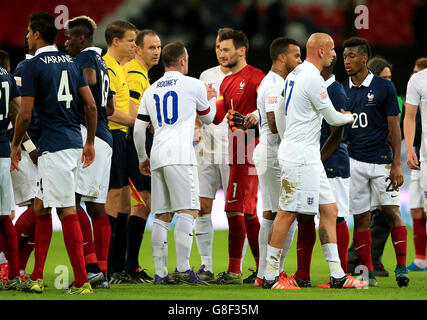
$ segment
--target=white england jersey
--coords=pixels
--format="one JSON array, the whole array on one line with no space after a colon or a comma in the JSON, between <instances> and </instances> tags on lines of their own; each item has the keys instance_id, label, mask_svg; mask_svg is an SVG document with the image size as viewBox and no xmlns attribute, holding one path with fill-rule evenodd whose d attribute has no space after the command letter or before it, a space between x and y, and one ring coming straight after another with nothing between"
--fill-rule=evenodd
<instances>
[{"instance_id":1,"label":"white england jersey","mask_svg":"<svg viewBox=\"0 0 427 320\"><path fill-rule=\"evenodd\" d=\"M266 155L275 159L277 159L277 153L280 142L280 138L277 133L273 134L268 125L267 116L267 112L274 112L276 108L283 104L283 98L282 93L285 87L285 81L281 76L271 70L261 82L258 90L257 101L257 106L259 113L260 137L260 141L256 148L257 149L262 149L263 151L254 153L254 158L265 157Z\"/></svg>"},{"instance_id":2,"label":"white england jersey","mask_svg":"<svg viewBox=\"0 0 427 320\"><path fill-rule=\"evenodd\" d=\"M196 112L203 116L211 110L207 98L207 93L205 85L198 79L182 75L179 71L170 71L154 83L145 91L140 104L138 114L149 116L155 131L151 152L150 163L151 170L170 165L197 165L193 145L193 141Z\"/></svg>"},{"instance_id":3,"label":"white england jersey","mask_svg":"<svg viewBox=\"0 0 427 320\"><path fill-rule=\"evenodd\" d=\"M321 163L320 152L320 142L321 126L323 117L319 111L328 107L333 107L328 95L326 83L321 76L319 70L311 63L307 61L297 66L286 78L284 95L285 103L286 127L283 139L280 144L278 155L279 160L302 164L310 164Z\"/></svg>"},{"instance_id":4,"label":"white england jersey","mask_svg":"<svg viewBox=\"0 0 427 320\"><path fill-rule=\"evenodd\" d=\"M420 108L421 115L422 131L421 142L420 157L420 161L427 161L427 69L418 72L413 75L408 82L406 98L406 103L416 106Z\"/></svg>"},{"instance_id":5,"label":"white england jersey","mask_svg":"<svg viewBox=\"0 0 427 320\"><path fill-rule=\"evenodd\" d=\"M227 119L225 116L224 119L219 125L211 124L203 126L201 139L197 147L199 162L208 163L212 163L212 157L215 153L215 164L228 164L228 126ZM226 75L221 70L219 65L208 69L201 73L200 80L207 84L212 84L212 86L216 91L219 96L220 86Z\"/></svg>"}]
</instances>

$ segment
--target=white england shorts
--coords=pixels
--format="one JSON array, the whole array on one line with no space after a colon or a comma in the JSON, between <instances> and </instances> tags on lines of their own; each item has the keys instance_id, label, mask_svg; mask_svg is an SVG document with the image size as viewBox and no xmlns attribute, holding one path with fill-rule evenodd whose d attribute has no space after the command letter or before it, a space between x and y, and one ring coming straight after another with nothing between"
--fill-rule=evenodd
<instances>
[{"instance_id":1,"label":"white england shorts","mask_svg":"<svg viewBox=\"0 0 427 320\"><path fill-rule=\"evenodd\" d=\"M423 188L421 182L421 170L411 170L410 182L409 186L410 204L410 209L424 208L425 208L424 198L425 200Z\"/></svg>"},{"instance_id":2,"label":"white england shorts","mask_svg":"<svg viewBox=\"0 0 427 320\"><path fill-rule=\"evenodd\" d=\"M38 159L38 165L40 178L40 181L36 197L43 201L44 208L49 208L54 207L59 208L63 208L75 206L75 193L76 187L77 169L82 156L82 148L76 148L74 149L67 149L54 152L44 152Z\"/></svg>"},{"instance_id":3,"label":"white england shorts","mask_svg":"<svg viewBox=\"0 0 427 320\"><path fill-rule=\"evenodd\" d=\"M10 173L11 159L9 158L0 158L0 216L7 216L11 215L11 211L15 209L15 202L13 192L12 182Z\"/></svg>"},{"instance_id":4,"label":"white england shorts","mask_svg":"<svg viewBox=\"0 0 427 320\"><path fill-rule=\"evenodd\" d=\"M82 201L85 201L97 203L106 203L108 191L110 176L112 149L106 142L96 136L94 141L95 155L94 162L89 166L83 169L83 163L79 162L77 173L77 182L76 193L82 195ZM84 126L81 126L81 130L83 142L84 144L86 142L87 130Z\"/></svg>"},{"instance_id":5,"label":"white england shorts","mask_svg":"<svg viewBox=\"0 0 427 320\"><path fill-rule=\"evenodd\" d=\"M261 195L263 208L263 211L268 211L277 212L278 208L280 192L281 184L281 171L279 163L277 159L260 160L256 158L253 159L257 172L259 172L258 176Z\"/></svg>"},{"instance_id":6,"label":"white england shorts","mask_svg":"<svg viewBox=\"0 0 427 320\"><path fill-rule=\"evenodd\" d=\"M350 159L350 214L353 215L361 214L371 210L371 208L377 208L386 205L393 205L400 206L400 201L399 192L393 189L389 175L390 174L391 164L377 164L361 162L351 158Z\"/></svg>"},{"instance_id":7,"label":"white england shorts","mask_svg":"<svg viewBox=\"0 0 427 320\"><path fill-rule=\"evenodd\" d=\"M11 172L11 175L15 200L16 205L21 206L27 206L31 203L30 200L35 198L37 191L37 184L40 179L37 166L33 163L27 151L22 150L21 155L21 160L19 163L19 171L15 170Z\"/></svg>"},{"instance_id":8,"label":"white england shorts","mask_svg":"<svg viewBox=\"0 0 427 320\"><path fill-rule=\"evenodd\" d=\"M200 164L197 166L199 179L200 193L200 197L215 199L217 190L222 187L225 195L227 190L229 175L229 164L205 164Z\"/></svg>"},{"instance_id":9,"label":"white england shorts","mask_svg":"<svg viewBox=\"0 0 427 320\"><path fill-rule=\"evenodd\" d=\"M281 210L311 215L317 214L320 205L332 203L336 202L322 163L306 165L293 163L284 161L279 161L281 168L281 185L279 201L279 209Z\"/></svg>"},{"instance_id":10,"label":"white england shorts","mask_svg":"<svg viewBox=\"0 0 427 320\"><path fill-rule=\"evenodd\" d=\"M151 188L152 192L151 197L151 211L155 214L174 212L181 210L200 210L199 189L199 182L197 169L197 165L169 165L151 171Z\"/></svg>"},{"instance_id":11,"label":"white england shorts","mask_svg":"<svg viewBox=\"0 0 427 320\"><path fill-rule=\"evenodd\" d=\"M422 190L424 197L424 203L425 211L427 208L427 167L427 161L423 161L420 163L421 179L420 184L422 188Z\"/></svg>"},{"instance_id":12,"label":"white england shorts","mask_svg":"<svg viewBox=\"0 0 427 320\"><path fill-rule=\"evenodd\" d=\"M349 212L350 190L350 178L334 177L336 178L328 178L329 183L332 191L336 200L337 205L338 209L338 217L345 217L349 216Z\"/></svg>"}]
</instances>

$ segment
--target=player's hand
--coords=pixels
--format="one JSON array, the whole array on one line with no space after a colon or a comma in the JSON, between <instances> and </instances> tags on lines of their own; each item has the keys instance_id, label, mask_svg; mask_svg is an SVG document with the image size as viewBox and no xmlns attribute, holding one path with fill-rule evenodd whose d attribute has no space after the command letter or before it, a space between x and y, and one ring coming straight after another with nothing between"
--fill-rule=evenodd
<instances>
[{"instance_id":1,"label":"player's hand","mask_svg":"<svg viewBox=\"0 0 427 320\"><path fill-rule=\"evenodd\" d=\"M340 109L340 112L343 114L353 114L349 111L345 111L344 109ZM353 124L354 120L354 117L353 119L350 123L349 121L348 124Z\"/></svg>"},{"instance_id":2,"label":"player's hand","mask_svg":"<svg viewBox=\"0 0 427 320\"><path fill-rule=\"evenodd\" d=\"M251 113L247 115L246 116L244 120L244 125L246 128L250 128L254 127L258 125L259 121L257 116Z\"/></svg>"},{"instance_id":3,"label":"player's hand","mask_svg":"<svg viewBox=\"0 0 427 320\"><path fill-rule=\"evenodd\" d=\"M392 184L394 190L398 190L401 185L402 185L404 181L403 174L400 164L399 165L395 165L393 163L390 172L390 177Z\"/></svg>"},{"instance_id":4,"label":"player's hand","mask_svg":"<svg viewBox=\"0 0 427 320\"><path fill-rule=\"evenodd\" d=\"M148 158L144 161L139 163L139 169L141 173L142 174L146 176L151 176L150 163L150 159Z\"/></svg>"},{"instance_id":5,"label":"player's hand","mask_svg":"<svg viewBox=\"0 0 427 320\"><path fill-rule=\"evenodd\" d=\"M83 152L82 156L81 161L83 164L83 168L85 168L92 164L95 158L95 153L94 144L92 143L85 143L85 144L83 148Z\"/></svg>"},{"instance_id":6,"label":"player's hand","mask_svg":"<svg viewBox=\"0 0 427 320\"><path fill-rule=\"evenodd\" d=\"M19 161L21 161L21 153L22 151L21 146L13 147L15 146L11 145L11 151L10 155L11 159L11 164L10 171L16 170L19 171Z\"/></svg>"},{"instance_id":7,"label":"player's hand","mask_svg":"<svg viewBox=\"0 0 427 320\"><path fill-rule=\"evenodd\" d=\"M412 149L408 149L410 150L407 150L407 163L411 170L412 169L418 170L420 169L418 159L416 154Z\"/></svg>"},{"instance_id":8,"label":"player's hand","mask_svg":"<svg viewBox=\"0 0 427 320\"><path fill-rule=\"evenodd\" d=\"M217 93L215 89L212 86L212 84L206 85L208 84L205 84L207 91L207 99L208 101L215 97L217 97Z\"/></svg>"},{"instance_id":9,"label":"player's hand","mask_svg":"<svg viewBox=\"0 0 427 320\"><path fill-rule=\"evenodd\" d=\"M233 110L229 110L227 116L227 121L233 132L238 129L241 129L246 131L246 127L244 126L245 116Z\"/></svg>"}]
</instances>

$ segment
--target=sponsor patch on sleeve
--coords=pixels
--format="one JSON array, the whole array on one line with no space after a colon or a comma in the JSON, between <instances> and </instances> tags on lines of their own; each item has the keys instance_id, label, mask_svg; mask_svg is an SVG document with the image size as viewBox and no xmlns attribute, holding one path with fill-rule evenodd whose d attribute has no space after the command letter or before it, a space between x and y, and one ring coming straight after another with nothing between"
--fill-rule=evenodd
<instances>
[{"instance_id":1,"label":"sponsor patch on sleeve","mask_svg":"<svg viewBox=\"0 0 427 320\"><path fill-rule=\"evenodd\" d=\"M277 104L278 102L278 97L276 96L268 96L267 101L268 104Z\"/></svg>"},{"instance_id":2,"label":"sponsor patch on sleeve","mask_svg":"<svg viewBox=\"0 0 427 320\"><path fill-rule=\"evenodd\" d=\"M324 90L324 91L320 93L320 99L323 100L327 99L328 97L328 95L327 90Z\"/></svg>"}]
</instances>

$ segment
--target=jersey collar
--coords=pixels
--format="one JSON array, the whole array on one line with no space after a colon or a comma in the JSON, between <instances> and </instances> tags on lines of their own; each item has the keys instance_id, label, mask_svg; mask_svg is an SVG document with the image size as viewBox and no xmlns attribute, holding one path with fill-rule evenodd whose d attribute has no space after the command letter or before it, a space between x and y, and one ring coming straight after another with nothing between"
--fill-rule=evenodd
<instances>
[{"instance_id":1,"label":"jersey collar","mask_svg":"<svg viewBox=\"0 0 427 320\"><path fill-rule=\"evenodd\" d=\"M326 81L326 86L328 87L333 83L335 82L335 76L333 73L332 76L328 79Z\"/></svg>"},{"instance_id":2,"label":"jersey collar","mask_svg":"<svg viewBox=\"0 0 427 320\"><path fill-rule=\"evenodd\" d=\"M36 56L39 54L47 52L56 52L59 50L53 45L49 45L38 49L35 53L35 57Z\"/></svg>"},{"instance_id":3,"label":"jersey collar","mask_svg":"<svg viewBox=\"0 0 427 320\"><path fill-rule=\"evenodd\" d=\"M169 75L182 75L182 73L178 71L168 71L164 73L164 76Z\"/></svg>"},{"instance_id":4,"label":"jersey collar","mask_svg":"<svg viewBox=\"0 0 427 320\"><path fill-rule=\"evenodd\" d=\"M363 87L369 87L374 77L374 76L369 70L368 76L367 76L359 87L365 86ZM349 77L349 88L356 87L358 86L354 85L351 79L351 77Z\"/></svg>"},{"instance_id":5,"label":"jersey collar","mask_svg":"<svg viewBox=\"0 0 427 320\"><path fill-rule=\"evenodd\" d=\"M103 54L102 53L102 49L97 47L87 47L89 48L84 48L86 49L82 50L82 52L91 50L96 52L99 55Z\"/></svg>"},{"instance_id":6,"label":"jersey collar","mask_svg":"<svg viewBox=\"0 0 427 320\"><path fill-rule=\"evenodd\" d=\"M26 54L25 57L26 60L32 59L34 56L30 54Z\"/></svg>"}]
</instances>

